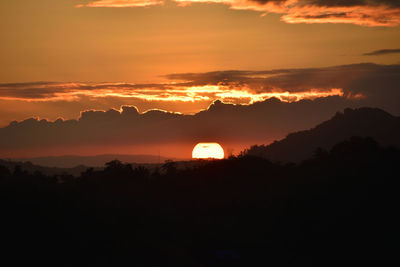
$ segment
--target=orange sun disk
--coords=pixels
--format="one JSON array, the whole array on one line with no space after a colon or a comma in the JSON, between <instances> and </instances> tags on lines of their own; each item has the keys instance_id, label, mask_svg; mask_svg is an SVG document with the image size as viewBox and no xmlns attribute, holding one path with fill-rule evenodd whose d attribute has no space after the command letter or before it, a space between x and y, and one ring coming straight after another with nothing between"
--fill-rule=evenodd
<instances>
[{"instance_id":1,"label":"orange sun disk","mask_svg":"<svg viewBox=\"0 0 400 267\"><path fill-rule=\"evenodd\" d=\"M224 157L224 151L222 147L217 143L198 143L194 148L192 152L192 158L197 159L223 159Z\"/></svg>"}]
</instances>

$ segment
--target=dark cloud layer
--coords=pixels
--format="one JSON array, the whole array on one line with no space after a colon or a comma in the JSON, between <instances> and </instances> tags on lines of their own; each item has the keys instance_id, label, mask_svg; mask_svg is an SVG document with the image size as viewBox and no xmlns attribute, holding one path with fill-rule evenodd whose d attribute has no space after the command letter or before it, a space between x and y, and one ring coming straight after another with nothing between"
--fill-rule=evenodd
<instances>
[{"instance_id":1,"label":"dark cloud layer","mask_svg":"<svg viewBox=\"0 0 400 267\"><path fill-rule=\"evenodd\" d=\"M295 2L298 2L302 5L310 5L328 7L343 7L360 6L364 6L379 5L383 4L391 6L398 6L398 1L394 0L380 1L382 0L302 0L298 1ZM253 0L253 1L264 4L271 3L278 4L282 4L290 2L287 0Z\"/></svg>"},{"instance_id":2,"label":"dark cloud layer","mask_svg":"<svg viewBox=\"0 0 400 267\"><path fill-rule=\"evenodd\" d=\"M229 84L245 85L252 90L259 92L269 92L275 90L282 90L292 92L300 92L313 89L322 90L328 90L334 88L341 88L347 98L358 97L365 98L365 103L369 105L381 107L395 114L400 114L400 105L398 104L400 100L400 65L380 65L367 63L321 68L299 69L288 69L265 71L227 71L200 73L174 74L166 76L170 79L183 80L188 80L192 85Z\"/></svg>"},{"instance_id":3,"label":"dark cloud layer","mask_svg":"<svg viewBox=\"0 0 400 267\"><path fill-rule=\"evenodd\" d=\"M295 100L305 99L300 95L311 92L317 92L316 97L325 92L329 92L335 89L342 91L344 98L364 98L366 104L382 108L395 114L400 114L400 105L398 105L400 97L400 65L380 65L369 63L357 64L318 68L292 69L280 69L260 71L246 71L238 70L218 71L202 73L186 73L170 74L165 76L169 81L165 83L139 84L123 83L107 83L95 84L73 83L38 83L16 84L0 84L0 98L5 99L35 100L39 101L54 100L78 100L84 97L93 97L136 98L148 101L211 101L217 99L228 101L236 97L235 103L250 103L266 99L277 93L287 92L289 94L296 94L301 97ZM242 96L240 92L247 93Z\"/></svg>"},{"instance_id":4,"label":"dark cloud layer","mask_svg":"<svg viewBox=\"0 0 400 267\"><path fill-rule=\"evenodd\" d=\"M377 56L382 55L393 54L400 53L400 49L383 49L381 50L376 50L371 52L365 53L362 55L369 56Z\"/></svg>"},{"instance_id":5,"label":"dark cloud layer","mask_svg":"<svg viewBox=\"0 0 400 267\"><path fill-rule=\"evenodd\" d=\"M397 0L303 0L302 2L305 4L333 7L340 7L361 6L371 6L386 5L390 7L399 7L400 5L399 1Z\"/></svg>"},{"instance_id":6,"label":"dark cloud layer","mask_svg":"<svg viewBox=\"0 0 400 267\"><path fill-rule=\"evenodd\" d=\"M223 144L228 143L234 144L247 143L265 143L293 131L308 128L332 116L337 111L349 106L359 106L361 102L346 100L340 97L329 97L313 100L304 100L292 103L282 102L275 98L249 105L241 105L225 104L219 101L214 102L208 109L193 115L185 115L155 110L140 114L135 107L123 107L121 111L112 110L106 111L84 111L78 120L65 120L59 119L53 122L45 120L29 119L19 122L13 122L8 126L0 129L0 146L1 156L11 156L6 152L21 149L27 151L37 149L49 152L54 147L102 146L100 145L115 146L122 145L171 144L176 143L191 144L202 141L216 141Z\"/></svg>"},{"instance_id":7,"label":"dark cloud layer","mask_svg":"<svg viewBox=\"0 0 400 267\"><path fill-rule=\"evenodd\" d=\"M140 114L135 107L125 106L121 110L97 111L83 111L79 119L50 121L34 119L11 123L8 127L0 128L0 148L1 156L6 156L19 149L26 151L33 149L46 151L44 155L51 153L53 147L62 147L135 145L145 145L183 143L187 144L202 141L211 141L234 143L267 143L290 132L309 128L330 117L338 111L348 107L368 106L381 108L395 115L400 115L400 65L357 64L322 68L269 70L265 71L242 71L236 70L201 73L188 73L167 75L168 80L178 82L146 85L126 84L29 84L14 84L0 85L0 96L29 97L44 98L62 93L77 92L81 90L89 94L98 90L105 90L122 93L137 94L154 97L154 91L162 98L163 91L168 91L168 97L186 96L188 92L182 91L182 87L196 88L201 91L189 91L189 93L216 98L217 94L207 90L218 90L222 86L228 93L230 88L240 96L242 91L256 95L281 91L299 95L314 90L320 93L335 88L342 90L343 95L331 96L295 101L284 102L276 98L253 102L249 105L234 105L217 101L206 110L193 115L187 115L154 110ZM248 98L249 94L244 94L244 98Z\"/></svg>"}]
</instances>

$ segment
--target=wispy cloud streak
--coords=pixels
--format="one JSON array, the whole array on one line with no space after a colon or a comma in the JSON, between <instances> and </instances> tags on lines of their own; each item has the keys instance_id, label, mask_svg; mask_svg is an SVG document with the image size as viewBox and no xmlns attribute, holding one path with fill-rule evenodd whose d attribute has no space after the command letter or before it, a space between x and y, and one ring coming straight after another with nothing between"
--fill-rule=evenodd
<instances>
[{"instance_id":1,"label":"wispy cloud streak","mask_svg":"<svg viewBox=\"0 0 400 267\"><path fill-rule=\"evenodd\" d=\"M182 6L188 5L194 3L216 3L228 5L230 8L240 10L251 10L261 12L264 14L271 13L282 14L281 20L287 23L345 23L366 26L395 26L400 24L400 2L396 0L301 0L173 0ZM85 5L79 5L76 7L133 7L157 5L163 4L165 0L98 0Z\"/></svg>"},{"instance_id":2,"label":"wispy cloud streak","mask_svg":"<svg viewBox=\"0 0 400 267\"><path fill-rule=\"evenodd\" d=\"M141 7L159 5L163 4L165 2L162 0L98 0L100 1L96 1L85 4L76 5L76 7L114 7L118 8L129 7Z\"/></svg>"},{"instance_id":3,"label":"wispy cloud streak","mask_svg":"<svg viewBox=\"0 0 400 267\"><path fill-rule=\"evenodd\" d=\"M400 53L400 49L383 49L381 50L376 50L371 52L365 53L362 55L369 56L377 56L382 55L393 54Z\"/></svg>"}]
</instances>

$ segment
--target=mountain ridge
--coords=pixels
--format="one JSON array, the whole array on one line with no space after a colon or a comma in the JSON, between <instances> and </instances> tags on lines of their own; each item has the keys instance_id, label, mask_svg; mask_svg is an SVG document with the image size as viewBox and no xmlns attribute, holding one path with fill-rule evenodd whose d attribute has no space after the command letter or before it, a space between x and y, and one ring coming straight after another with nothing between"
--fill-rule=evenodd
<instances>
[{"instance_id":1,"label":"mountain ridge","mask_svg":"<svg viewBox=\"0 0 400 267\"><path fill-rule=\"evenodd\" d=\"M381 109L375 108L364 107L356 109L347 108L342 112L338 112L330 119L319 124L311 129L289 133L285 138L267 145L255 145L244 151L243 154L263 157L271 160L287 162L290 161L297 162L303 160L312 156L316 149L320 148L328 150L337 143L353 136L370 137L374 139L383 146L400 146L400 117L396 117Z\"/></svg>"},{"instance_id":2,"label":"mountain ridge","mask_svg":"<svg viewBox=\"0 0 400 267\"><path fill-rule=\"evenodd\" d=\"M101 154L99 155L87 156L73 155L51 156L38 157L26 158L16 158L10 159L13 161L28 162L45 167L68 168L74 168L82 165L90 167L103 167L105 163L116 159L125 162L141 164L150 163L148 164L162 163L170 158L165 157L161 156L141 154ZM176 160L174 157L172 160Z\"/></svg>"}]
</instances>

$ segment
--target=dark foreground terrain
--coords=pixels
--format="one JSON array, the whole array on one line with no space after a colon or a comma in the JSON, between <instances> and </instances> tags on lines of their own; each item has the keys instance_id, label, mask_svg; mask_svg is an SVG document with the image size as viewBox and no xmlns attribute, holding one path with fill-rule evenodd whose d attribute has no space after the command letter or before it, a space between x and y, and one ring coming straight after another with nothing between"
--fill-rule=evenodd
<instances>
[{"instance_id":1,"label":"dark foreground terrain","mask_svg":"<svg viewBox=\"0 0 400 267\"><path fill-rule=\"evenodd\" d=\"M151 172L143 167L133 167L117 161L109 162L103 171L86 170L78 179L68 175L49 177L39 173L29 174L18 168L10 172L6 167L0 167L1 253L0 261L2 266L347 266L373 265L378 266L399 266L400 222L398 215L400 200L400 151L393 148L381 148L373 139L356 137L336 145L329 151L318 149L312 158L299 164L286 164L272 163L265 159L247 156L218 161L206 161L187 169L177 169L174 162L167 162L160 170Z\"/></svg>"}]
</instances>

